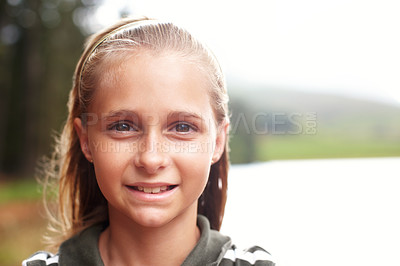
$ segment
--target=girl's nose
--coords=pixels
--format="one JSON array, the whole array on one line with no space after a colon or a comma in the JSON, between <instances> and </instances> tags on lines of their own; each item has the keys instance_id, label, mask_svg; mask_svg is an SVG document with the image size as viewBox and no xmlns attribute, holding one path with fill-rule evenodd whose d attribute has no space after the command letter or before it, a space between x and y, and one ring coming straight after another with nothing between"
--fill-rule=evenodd
<instances>
[{"instance_id":1,"label":"girl's nose","mask_svg":"<svg viewBox=\"0 0 400 266\"><path fill-rule=\"evenodd\" d=\"M161 169L165 168L169 165L169 161L168 152L165 150L163 150L162 141L161 143L160 138L154 135L148 134L143 139L139 146L138 152L135 157L135 163L136 167L141 168L150 174L154 174Z\"/></svg>"}]
</instances>

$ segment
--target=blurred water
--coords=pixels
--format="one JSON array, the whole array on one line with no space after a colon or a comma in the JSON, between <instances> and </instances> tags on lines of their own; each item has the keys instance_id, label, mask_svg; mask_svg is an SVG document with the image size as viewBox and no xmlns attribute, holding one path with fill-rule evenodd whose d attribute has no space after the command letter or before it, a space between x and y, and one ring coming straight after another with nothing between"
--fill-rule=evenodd
<instances>
[{"instance_id":1,"label":"blurred water","mask_svg":"<svg viewBox=\"0 0 400 266\"><path fill-rule=\"evenodd\" d=\"M278 266L338 266L371 265L400 266L400 234L400 158L373 158L371 159L349 159L276 161L245 165L233 165L230 172L228 199L223 226L221 232L231 236L236 244L242 247L257 244L268 250L274 257Z\"/></svg>"}]
</instances>

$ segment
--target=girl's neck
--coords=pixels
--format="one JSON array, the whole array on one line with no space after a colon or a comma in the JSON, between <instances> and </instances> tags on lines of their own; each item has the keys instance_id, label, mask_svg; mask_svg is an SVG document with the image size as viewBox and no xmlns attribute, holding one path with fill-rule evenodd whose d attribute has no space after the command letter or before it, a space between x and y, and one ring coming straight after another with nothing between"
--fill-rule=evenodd
<instances>
[{"instance_id":1,"label":"girl's neck","mask_svg":"<svg viewBox=\"0 0 400 266\"><path fill-rule=\"evenodd\" d=\"M112 265L181 265L190 252L195 246L198 241L200 236L200 232L196 225L197 215L197 208L192 208L193 210L187 211L164 226L155 228L143 227L133 222L126 217L122 217L110 211L110 226L100 235L99 245L100 253L105 266Z\"/></svg>"}]
</instances>

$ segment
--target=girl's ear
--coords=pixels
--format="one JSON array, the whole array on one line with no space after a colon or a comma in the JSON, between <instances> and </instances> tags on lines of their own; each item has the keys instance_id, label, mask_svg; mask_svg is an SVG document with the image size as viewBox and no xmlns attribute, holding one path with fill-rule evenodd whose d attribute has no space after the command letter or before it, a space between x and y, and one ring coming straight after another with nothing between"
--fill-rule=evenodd
<instances>
[{"instance_id":1,"label":"girl's ear","mask_svg":"<svg viewBox=\"0 0 400 266\"><path fill-rule=\"evenodd\" d=\"M216 143L214 152L212 158L212 164L216 163L220 158L222 155L224 151L227 137L229 129L229 122L225 120L224 121L217 129Z\"/></svg>"},{"instance_id":2,"label":"girl's ear","mask_svg":"<svg viewBox=\"0 0 400 266\"><path fill-rule=\"evenodd\" d=\"M75 118L74 121L74 127L79 139L81 148L82 151L88 161L91 162L93 161L91 152L89 147L87 130L82 124L82 120L79 118Z\"/></svg>"}]
</instances>

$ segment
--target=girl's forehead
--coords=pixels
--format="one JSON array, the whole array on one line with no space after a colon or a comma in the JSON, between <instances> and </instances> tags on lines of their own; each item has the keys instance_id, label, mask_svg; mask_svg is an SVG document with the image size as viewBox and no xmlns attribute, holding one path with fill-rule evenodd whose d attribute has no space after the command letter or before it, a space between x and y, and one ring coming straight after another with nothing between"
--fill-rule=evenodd
<instances>
[{"instance_id":1,"label":"girl's forehead","mask_svg":"<svg viewBox=\"0 0 400 266\"><path fill-rule=\"evenodd\" d=\"M202 71L194 64L177 55L142 53L129 56L119 64L110 64L106 67L104 72L94 94L92 105L95 109L104 111L134 109L148 113L150 112L167 112L175 110L193 110L193 112L204 114L212 113L212 108L210 100L210 86L206 74Z\"/></svg>"},{"instance_id":2,"label":"girl's forehead","mask_svg":"<svg viewBox=\"0 0 400 266\"><path fill-rule=\"evenodd\" d=\"M101 60L96 72L97 80L97 84L96 89L106 88L115 85L119 83L128 81L130 76L133 74L143 75L147 70L147 74L151 74L155 77L161 73L163 74L168 73L169 77L189 75L196 79L199 84L203 84L205 89L210 89L211 87L210 77L206 67L201 59L182 55L175 51L164 50L162 51L156 51L142 48L134 51L117 51ZM165 75L159 77L161 81L165 79Z\"/></svg>"}]
</instances>

